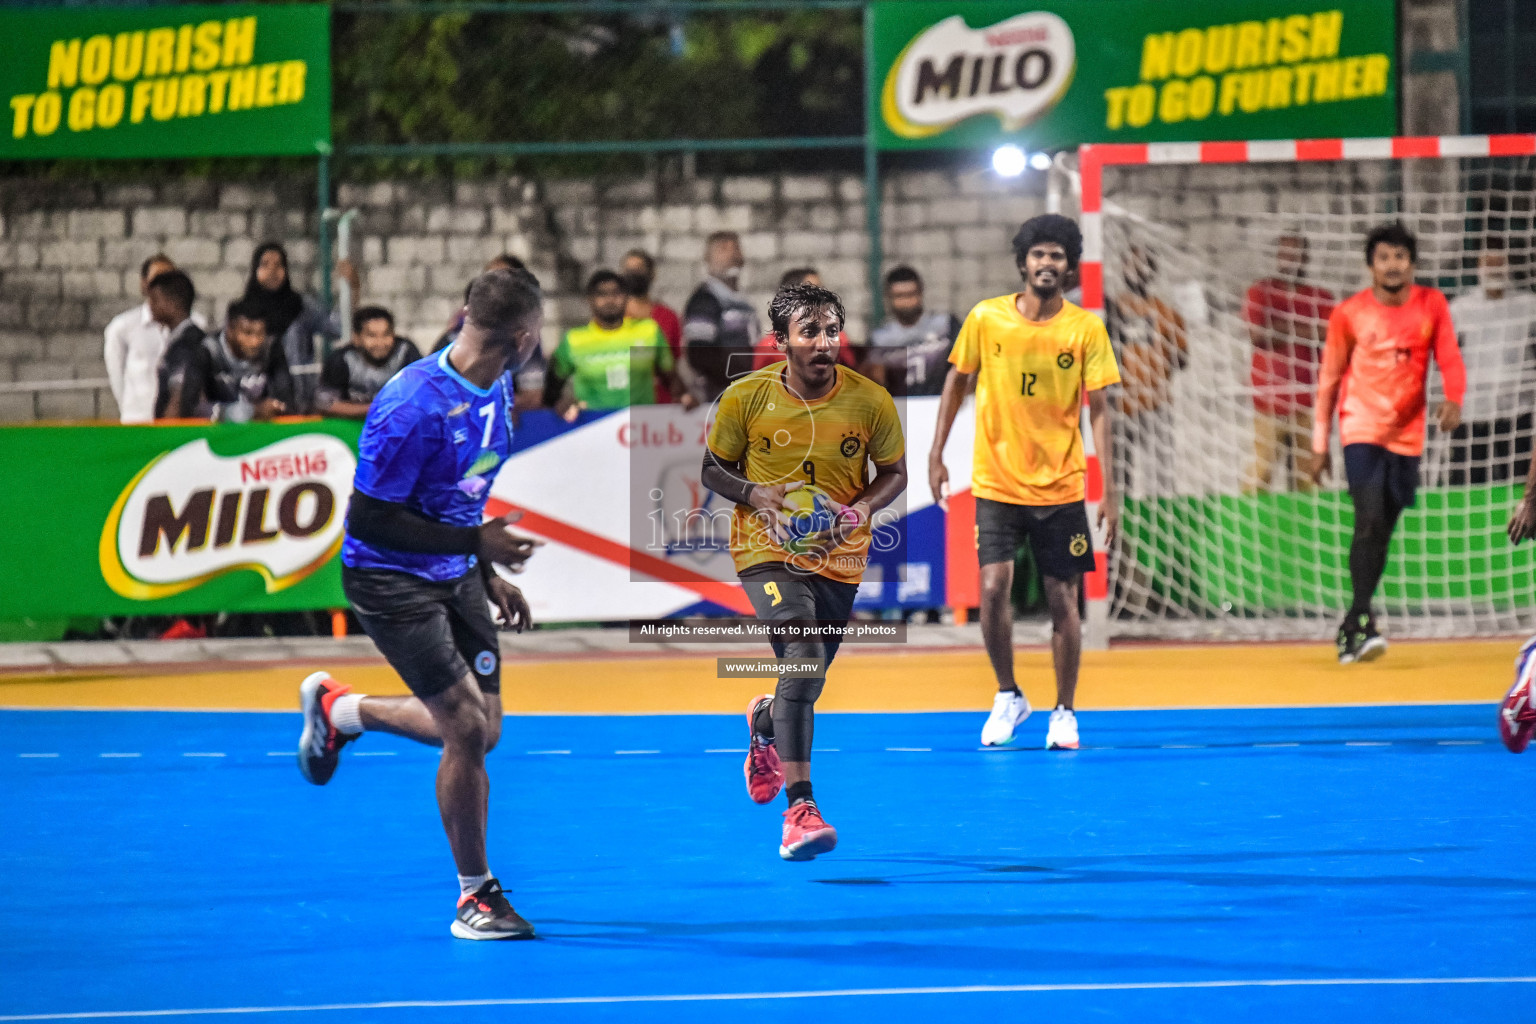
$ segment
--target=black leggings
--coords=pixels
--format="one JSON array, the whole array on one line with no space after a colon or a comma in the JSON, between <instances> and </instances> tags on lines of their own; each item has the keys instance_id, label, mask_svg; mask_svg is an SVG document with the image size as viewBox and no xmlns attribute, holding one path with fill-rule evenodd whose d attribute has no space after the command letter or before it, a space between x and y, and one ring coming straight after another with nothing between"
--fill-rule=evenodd
<instances>
[{"instance_id":1,"label":"black leggings","mask_svg":"<svg viewBox=\"0 0 1536 1024\"><path fill-rule=\"evenodd\" d=\"M1403 510L1414 505L1419 471L1419 457L1395 454L1378 445L1353 444L1344 447L1346 473L1355 514L1354 530L1349 555L1349 566L1353 590L1350 615L1369 614L1373 597L1385 570L1391 538Z\"/></svg>"},{"instance_id":2,"label":"black leggings","mask_svg":"<svg viewBox=\"0 0 1536 1024\"><path fill-rule=\"evenodd\" d=\"M775 656L782 661L818 661L822 671L806 674L785 674L779 679L772 708L771 724L760 716L753 726L759 733L774 740L782 761L803 762L810 761L814 728L814 706L825 685L825 672L841 643L840 639L800 639L776 633L771 640ZM739 576L761 622L845 623L850 615L858 586L795 570L780 562L747 568Z\"/></svg>"}]
</instances>

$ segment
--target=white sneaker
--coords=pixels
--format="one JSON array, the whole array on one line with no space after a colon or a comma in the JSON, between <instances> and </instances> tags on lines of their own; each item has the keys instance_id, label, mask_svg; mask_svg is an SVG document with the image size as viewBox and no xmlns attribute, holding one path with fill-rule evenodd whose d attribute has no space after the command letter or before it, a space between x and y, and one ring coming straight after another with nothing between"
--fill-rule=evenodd
<instances>
[{"instance_id":1,"label":"white sneaker","mask_svg":"<svg viewBox=\"0 0 1536 1024\"><path fill-rule=\"evenodd\" d=\"M1051 712L1046 742L1046 749L1054 749L1075 750L1079 748L1079 739L1077 723L1074 710L1058 707Z\"/></svg>"},{"instance_id":2,"label":"white sneaker","mask_svg":"<svg viewBox=\"0 0 1536 1024\"><path fill-rule=\"evenodd\" d=\"M1016 728L1031 714L1033 708L1021 692L1001 691L996 694L993 707L981 733L981 743L986 746L1002 746L1013 743Z\"/></svg>"}]
</instances>

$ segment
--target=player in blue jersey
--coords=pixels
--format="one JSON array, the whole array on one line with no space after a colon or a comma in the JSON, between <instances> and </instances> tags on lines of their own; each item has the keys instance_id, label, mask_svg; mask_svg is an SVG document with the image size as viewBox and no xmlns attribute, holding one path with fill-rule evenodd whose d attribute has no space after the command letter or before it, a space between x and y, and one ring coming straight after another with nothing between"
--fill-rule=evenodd
<instances>
[{"instance_id":1,"label":"player in blue jersey","mask_svg":"<svg viewBox=\"0 0 1536 1024\"><path fill-rule=\"evenodd\" d=\"M538 542L508 532L509 516L482 522L490 484L511 450L512 372L540 346L542 299L537 280L525 270L492 270L475 279L467 298L465 323L458 339L441 353L405 367L380 390L365 421L342 553L344 590L358 621L413 693L409 698L358 695L323 672L312 674L299 687L304 726L297 758L305 779L324 786L336 769L341 749L368 729L391 733L444 749L436 779L439 809L459 875L461 895L451 934L466 939L532 938L534 927L516 913L488 866L486 851L488 788L485 757L499 740L501 717L499 646L489 605L499 608L503 626L520 631L530 624L530 609L521 592L494 572L493 563L518 571Z\"/></svg>"}]
</instances>

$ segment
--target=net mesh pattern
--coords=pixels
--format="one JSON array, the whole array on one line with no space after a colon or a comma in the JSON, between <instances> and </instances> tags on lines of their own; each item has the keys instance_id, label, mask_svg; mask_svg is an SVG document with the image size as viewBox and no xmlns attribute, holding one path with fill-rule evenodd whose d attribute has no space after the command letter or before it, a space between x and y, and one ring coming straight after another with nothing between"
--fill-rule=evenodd
<instances>
[{"instance_id":1,"label":"net mesh pattern","mask_svg":"<svg viewBox=\"0 0 1536 1024\"><path fill-rule=\"evenodd\" d=\"M1494 635L1536 629L1531 548L1512 549L1502 531L1528 465L1536 397L1536 292L1532 292L1532 210L1536 171L1530 158L1484 158L1105 168L1103 218L1106 317L1125 383L1117 389L1114 472L1124 508L1122 533L1111 559L1111 634L1185 638L1318 638L1331 635L1349 602L1348 550L1353 522L1334 428L1333 475L1315 490L1306 481L1315 372L1332 307L1369 284L1362 243L1372 227L1399 219L1419 239L1418 280L1448 295L1469 379L1463 426L1450 435L1429 426L1416 505L1400 520L1374 610L1386 632L1422 636ZM1443 396L1432 364L1428 397L1432 411Z\"/></svg>"}]
</instances>

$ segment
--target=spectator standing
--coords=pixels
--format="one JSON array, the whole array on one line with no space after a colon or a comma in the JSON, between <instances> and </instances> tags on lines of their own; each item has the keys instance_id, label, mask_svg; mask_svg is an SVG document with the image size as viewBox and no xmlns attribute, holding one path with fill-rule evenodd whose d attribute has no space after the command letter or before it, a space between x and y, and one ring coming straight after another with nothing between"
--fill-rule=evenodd
<instances>
[{"instance_id":1,"label":"spectator standing","mask_svg":"<svg viewBox=\"0 0 1536 1024\"><path fill-rule=\"evenodd\" d=\"M1449 309L1458 333L1467 380L1461 423L1451 437L1449 482L1453 487L1520 480L1527 474L1532 445L1532 410L1536 405L1536 385L1532 376L1531 352L1536 323L1536 295L1523 288L1511 289L1506 252L1490 248L1479 257L1479 288L1450 300ZM1443 387L1437 379L1431 402L1443 398Z\"/></svg>"},{"instance_id":2,"label":"spectator standing","mask_svg":"<svg viewBox=\"0 0 1536 1024\"><path fill-rule=\"evenodd\" d=\"M1171 407L1173 374L1185 366L1189 355L1184 319L1150 290L1158 269L1151 255L1134 245L1127 255L1120 289L1107 306L1109 333L1118 344L1118 360L1123 384L1117 402L1120 415L1114 418L1116 451L1124 454L1114 462L1125 475L1117 492L1134 497L1169 496L1175 487L1172 454L1176 448Z\"/></svg>"},{"instance_id":3,"label":"spectator standing","mask_svg":"<svg viewBox=\"0 0 1536 1024\"><path fill-rule=\"evenodd\" d=\"M675 392L684 395L683 406L692 408L692 397L681 390L670 349L653 319L634 320L625 316L627 297L621 277L611 270L599 270L592 275L585 289L593 317L587 325L568 330L552 356L546 376L544 402L572 421L581 410L610 410L635 405L656 404L658 378L671 385ZM569 401L562 396L568 381L572 387Z\"/></svg>"},{"instance_id":4,"label":"spectator standing","mask_svg":"<svg viewBox=\"0 0 1536 1024\"><path fill-rule=\"evenodd\" d=\"M156 369L156 395L151 408L154 419L167 416L173 394L181 389L185 367L190 354L200 347L207 334L193 318L192 309L195 298L195 289L189 275L171 268L156 275L146 289L146 300L156 323L166 331L167 345ZM176 415L182 415L178 398Z\"/></svg>"},{"instance_id":5,"label":"spectator standing","mask_svg":"<svg viewBox=\"0 0 1536 1024\"><path fill-rule=\"evenodd\" d=\"M1312 403L1318 365L1327 324L1336 300L1328 290L1304 282L1308 258L1307 239L1297 235L1282 235L1277 240L1276 275L1254 283L1247 291L1244 313L1252 343L1251 380L1255 418L1254 460L1245 477L1243 488L1248 494L1264 488L1290 489L1286 474L1304 489L1310 486L1304 475L1310 451Z\"/></svg>"},{"instance_id":6,"label":"spectator standing","mask_svg":"<svg viewBox=\"0 0 1536 1024\"><path fill-rule=\"evenodd\" d=\"M155 419L161 363L169 342L167 327L155 318L149 303L149 285L157 276L176 269L173 261L165 254L155 254L144 261L140 268L139 285L143 303L114 317L104 330L104 358L111 389L123 423L145 423ZM200 326L206 326L200 315L192 314L192 319Z\"/></svg>"},{"instance_id":7,"label":"spectator standing","mask_svg":"<svg viewBox=\"0 0 1536 1024\"><path fill-rule=\"evenodd\" d=\"M263 319L262 307L243 298L230 305L224 329L217 335L207 336L180 361L183 368L179 396L173 388L172 407L183 417L194 416L220 422L243 422L268 419L290 412L294 406L294 388L284 349Z\"/></svg>"},{"instance_id":8,"label":"spectator standing","mask_svg":"<svg viewBox=\"0 0 1536 1024\"><path fill-rule=\"evenodd\" d=\"M293 383L293 393L287 404L289 411L305 415L313 410L320 368L314 339L317 334L329 340L340 339L342 331L340 312L323 309L314 298L300 294L292 286L286 249L278 242L267 242L258 247L253 255L251 272L242 300L253 311L282 349ZM340 259L335 266L336 276L347 280L355 297L361 292L356 268L348 261Z\"/></svg>"},{"instance_id":9,"label":"spectator standing","mask_svg":"<svg viewBox=\"0 0 1536 1024\"><path fill-rule=\"evenodd\" d=\"M752 370L756 370L786 359L787 353L779 348L776 334L770 329L757 343L753 350ZM801 267L786 271L781 277L779 290L805 284L818 288L823 287L819 274L814 267ZM855 358L846 332L840 330L838 336L837 361L850 368L855 368Z\"/></svg>"},{"instance_id":10,"label":"spectator standing","mask_svg":"<svg viewBox=\"0 0 1536 1024\"><path fill-rule=\"evenodd\" d=\"M647 251L636 248L625 254L620 271L628 297L625 313L627 317L636 320L651 319L655 321L671 351L675 366L682 362L681 340L682 336L681 321L676 311L652 298L650 292L655 277L655 259ZM665 384L658 383L658 401L665 403L678 400L681 396L672 394Z\"/></svg>"},{"instance_id":11,"label":"spectator standing","mask_svg":"<svg viewBox=\"0 0 1536 1024\"><path fill-rule=\"evenodd\" d=\"M749 370L754 345L762 335L761 322L749 299L739 290L744 262L739 236L734 232L723 231L711 234L706 240L705 255L706 277L690 297L685 306L682 325L683 363L693 378L690 383L695 399L702 403L712 402L723 392L733 377Z\"/></svg>"},{"instance_id":12,"label":"spectator standing","mask_svg":"<svg viewBox=\"0 0 1536 1024\"><path fill-rule=\"evenodd\" d=\"M325 359L316 396L316 409L325 415L340 418L365 419L372 401L384 384L405 366L421 358L419 351L411 340L395 335L393 314L381 307L369 306L358 309L353 315L353 333L351 343L336 349Z\"/></svg>"},{"instance_id":13,"label":"spectator standing","mask_svg":"<svg viewBox=\"0 0 1536 1024\"><path fill-rule=\"evenodd\" d=\"M911 396L941 394L949 366L948 357L961 325L959 320L950 313L925 310L923 280L911 266L899 265L886 274L883 291L890 318L872 333L869 372L893 393Z\"/></svg>"}]
</instances>

